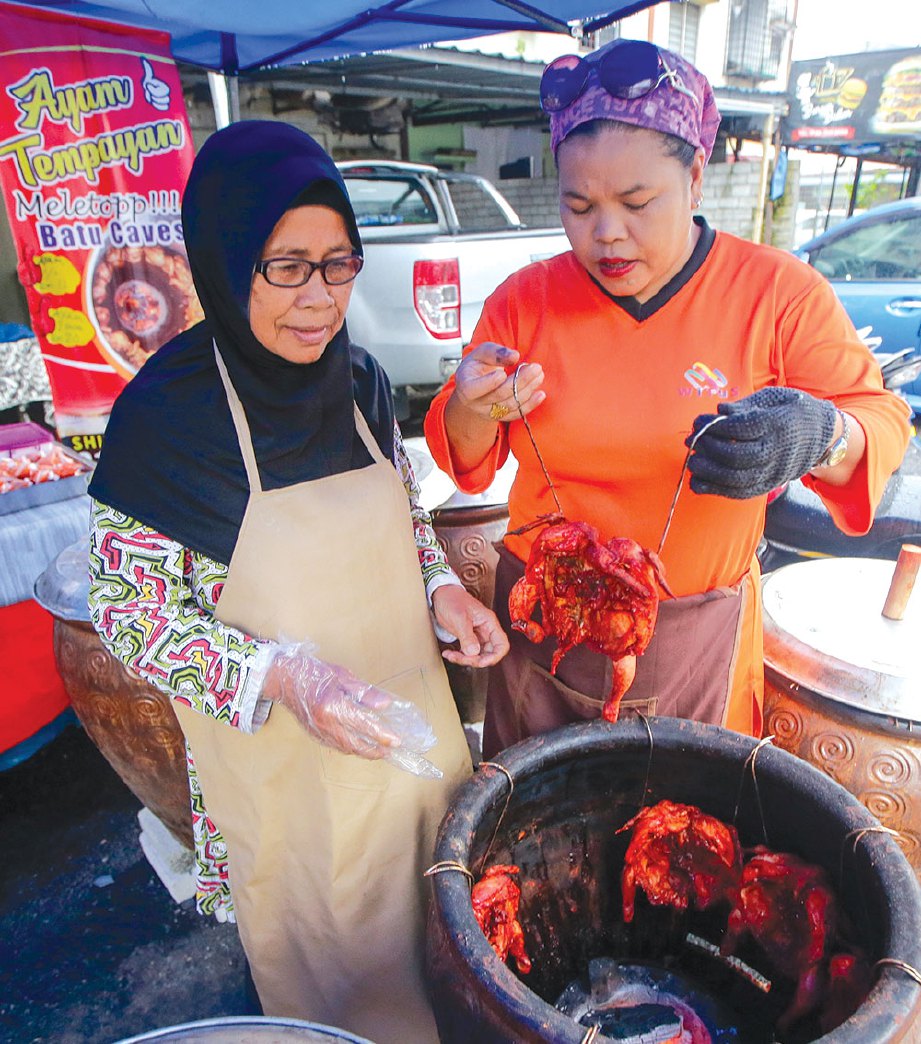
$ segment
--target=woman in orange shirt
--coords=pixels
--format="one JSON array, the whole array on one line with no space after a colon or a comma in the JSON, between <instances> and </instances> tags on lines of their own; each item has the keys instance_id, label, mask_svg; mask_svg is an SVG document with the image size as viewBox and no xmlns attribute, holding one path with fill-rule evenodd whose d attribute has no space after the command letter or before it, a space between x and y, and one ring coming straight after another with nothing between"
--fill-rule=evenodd
<instances>
[{"instance_id":1,"label":"woman in orange shirt","mask_svg":"<svg viewBox=\"0 0 921 1044\"><path fill-rule=\"evenodd\" d=\"M761 732L761 616L756 549L763 527L767 492L799 476L821 497L839 528L854 535L868 530L885 482L901 460L909 434L907 406L883 387L878 367L824 278L789 254L712 230L696 212L720 117L707 79L680 56L639 41L617 40L586 58L566 55L547 66L540 89L559 172L561 218L573 250L518 271L491 295L457 372L436 397L425 422L432 455L464 492L483 491L511 451L519 465L509 499L510 523L497 571L495 609L509 631L508 592L522 572L540 528L514 533L557 507L534 446L538 448L566 519L589 522L604 540L623 535L654 551L662 540L691 439L713 415L723 417L697 439L661 554L673 598L663 598L653 640L641 658L622 707L718 723L753 735ZM535 644L513 631L511 653L490 675L484 738L486 756L529 735L598 714L611 686L611 660L580 645L566 654L553 677L549 671L555 640Z\"/></svg>"}]
</instances>

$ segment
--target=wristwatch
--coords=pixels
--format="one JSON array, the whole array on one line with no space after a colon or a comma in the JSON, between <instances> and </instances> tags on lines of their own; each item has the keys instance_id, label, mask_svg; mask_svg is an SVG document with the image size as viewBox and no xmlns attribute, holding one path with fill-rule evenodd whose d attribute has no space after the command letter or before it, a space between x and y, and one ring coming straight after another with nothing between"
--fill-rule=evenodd
<instances>
[{"instance_id":1,"label":"wristwatch","mask_svg":"<svg viewBox=\"0 0 921 1044\"><path fill-rule=\"evenodd\" d=\"M849 420L846 414L839 410L838 414L841 418L843 427L841 435L831 443L813 467L832 467L838 464L843 460L847 453L850 430Z\"/></svg>"}]
</instances>

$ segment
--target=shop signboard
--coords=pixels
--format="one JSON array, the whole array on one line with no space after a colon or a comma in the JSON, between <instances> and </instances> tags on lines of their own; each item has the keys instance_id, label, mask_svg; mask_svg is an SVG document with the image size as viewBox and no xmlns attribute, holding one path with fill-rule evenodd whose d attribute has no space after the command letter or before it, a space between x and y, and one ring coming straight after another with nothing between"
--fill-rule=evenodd
<instances>
[{"instance_id":1,"label":"shop signboard","mask_svg":"<svg viewBox=\"0 0 921 1044\"><path fill-rule=\"evenodd\" d=\"M111 405L119 391L159 346L201 318L183 243L179 201L194 155L178 74L164 34L75 19L60 14L3 5L0 20L0 183L18 255L18 273L27 295L30 317L50 378L58 436L75 449L98 451Z\"/></svg>"},{"instance_id":2,"label":"shop signboard","mask_svg":"<svg viewBox=\"0 0 921 1044\"><path fill-rule=\"evenodd\" d=\"M783 142L788 145L801 148L818 147L857 154L877 146L881 152L916 151L921 141L921 48L860 53L792 63L788 90L791 111L782 126Z\"/></svg>"}]
</instances>

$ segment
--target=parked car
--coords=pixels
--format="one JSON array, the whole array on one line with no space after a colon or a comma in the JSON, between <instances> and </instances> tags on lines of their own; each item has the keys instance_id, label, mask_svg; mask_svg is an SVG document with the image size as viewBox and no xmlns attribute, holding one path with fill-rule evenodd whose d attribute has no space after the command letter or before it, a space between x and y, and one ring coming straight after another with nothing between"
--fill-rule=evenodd
<instances>
[{"instance_id":1,"label":"parked car","mask_svg":"<svg viewBox=\"0 0 921 1044\"><path fill-rule=\"evenodd\" d=\"M876 207L858 216L851 217L799 247L794 253L827 277L861 335L874 350L881 347L888 353L908 348L921 349L921 197L916 196ZM902 387L916 415L921 413L921 376Z\"/></svg>"},{"instance_id":2,"label":"parked car","mask_svg":"<svg viewBox=\"0 0 921 1044\"><path fill-rule=\"evenodd\" d=\"M511 206L489 181L478 176L442 171L432 166L391 161L351 161L338 164L345 178L365 247L365 265L353 291L347 316L351 337L375 355L387 372L393 386L398 416L405 417L409 392L434 393L459 364L463 346L469 341L486 297L510 274L532 262L570 249L562 228L534 229L525 227Z\"/></svg>"}]
</instances>

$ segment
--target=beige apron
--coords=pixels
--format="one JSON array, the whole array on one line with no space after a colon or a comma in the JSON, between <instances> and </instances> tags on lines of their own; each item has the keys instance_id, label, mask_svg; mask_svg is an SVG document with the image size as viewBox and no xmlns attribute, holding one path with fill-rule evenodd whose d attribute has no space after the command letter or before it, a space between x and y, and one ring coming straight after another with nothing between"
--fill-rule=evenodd
<instances>
[{"instance_id":1,"label":"beige apron","mask_svg":"<svg viewBox=\"0 0 921 1044\"><path fill-rule=\"evenodd\" d=\"M311 739L284 707L274 706L266 723L250 736L178 704L175 708L193 753L208 812L226 839L232 891L241 937L266 1015L303 1018L346 1029L382 1044L430 1044L438 1039L423 980L424 911L428 885L421 873L431 861L435 832L454 789L471 771L469 754L431 625L404 487L392 464L385 459L356 406L355 425L375 463L363 468L277 490L262 491L246 416L217 355L250 484L250 497L216 613L218 620L265 639L313 641L316 654L419 706L439 738L428 757L444 772L444 780L423 780L386 763L340 754Z\"/></svg>"}]
</instances>

